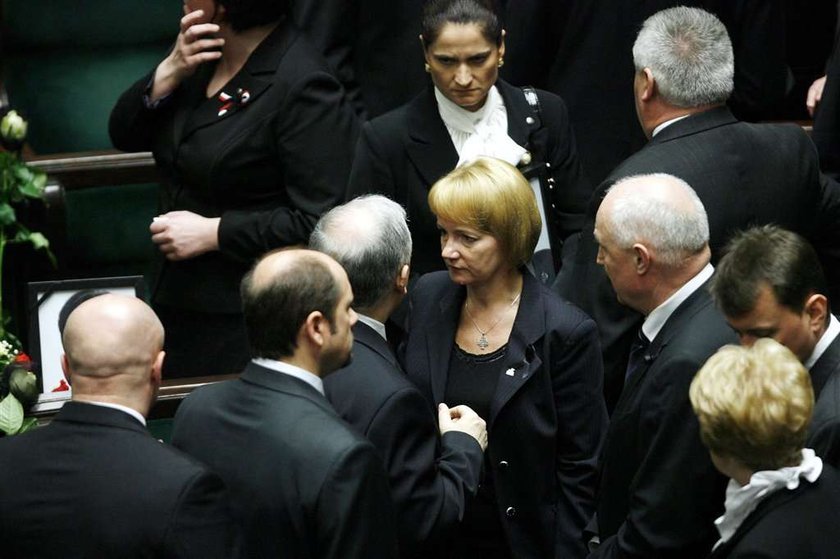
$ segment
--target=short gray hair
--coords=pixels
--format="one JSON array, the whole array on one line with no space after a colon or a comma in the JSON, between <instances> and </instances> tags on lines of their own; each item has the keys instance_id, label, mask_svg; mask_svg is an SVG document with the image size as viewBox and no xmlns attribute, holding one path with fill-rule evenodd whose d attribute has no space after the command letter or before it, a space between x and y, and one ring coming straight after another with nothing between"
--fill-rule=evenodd
<instances>
[{"instance_id":1,"label":"short gray hair","mask_svg":"<svg viewBox=\"0 0 840 559\"><path fill-rule=\"evenodd\" d=\"M725 27L717 17L701 9L681 6L659 11L645 21L633 47L634 63L637 71L649 68L655 79L663 99L672 105L684 108L726 103L734 88L734 57L731 42Z\"/></svg>"},{"instance_id":2,"label":"short gray hair","mask_svg":"<svg viewBox=\"0 0 840 559\"><path fill-rule=\"evenodd\" d=\"M686 257L700 252L709 241L709 225L706 211L695 191L683 180L668 174L658 173L627 177L615 183L611 189L630 181L645 180L660 180L667 181L670 188L682 191L691 200L691 207L686 211L656 196L634 195L620 196L614 200L608 219L610 234L620 248L631 248L636 242L644 242L656 249L660 262L668 266L678 266Z\"/></svg>"},{"instance_id":3,"label":"short gray hair","mask_svg":"<svg viewBox=\"0 0 840 559\"><path fill-rule=\"evenodd\" d=\"M381 195L363 195L325 213L317 223L310 237L310 248L328 254L343 266L348 276L354 295L354 307L363 309L372 307L384 297L393 287L395 279L404 265L410 264L412 249L412 241L406 221L406 212L399 204Z\"/></svg>"}]
</instances>

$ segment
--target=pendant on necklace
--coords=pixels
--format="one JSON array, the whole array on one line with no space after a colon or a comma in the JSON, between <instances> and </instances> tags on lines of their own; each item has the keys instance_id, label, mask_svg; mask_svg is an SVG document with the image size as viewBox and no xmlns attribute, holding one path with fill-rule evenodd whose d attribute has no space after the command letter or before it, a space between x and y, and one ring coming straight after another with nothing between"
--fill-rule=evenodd
<instances>
[{"instance_id":1,"label":"pendant on necklace","mask_svg":"<svg viewBox=\"0 0 840 559\"><path fill-rule=\"evenodd\" d=\"M489 343L484 333L482 333L481 336L476 343L477 346L483 351L487 349L488 346L489 348Z\"/></svg>"}]
</instances>

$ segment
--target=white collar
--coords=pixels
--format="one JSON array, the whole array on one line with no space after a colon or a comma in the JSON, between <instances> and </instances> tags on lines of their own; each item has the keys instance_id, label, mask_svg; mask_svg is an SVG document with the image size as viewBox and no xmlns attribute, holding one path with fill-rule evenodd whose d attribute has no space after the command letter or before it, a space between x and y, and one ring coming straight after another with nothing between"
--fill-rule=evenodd
<instances>
[{"instance_id":1,"label":"white collar","mask_svg":"<svg viewBox=\"0 0 840 559\"><path fill-rule=\"evenodd\" d=\"M683 115L666 121L660 124L656 127L654 129L651 136L652 138L669 126L692 115L688 114L687 115Z\"/></svg>"},{"instance_id":2,"label":"white collar","mask_svg":"<svg viewBox=\"0 0 840 559\"><path fill-rule=\"evenodd\" d=\"M458 166L482 156L486 156L501 159L513 165L518 165L527 150L508 136L508 119L504 100L495 85L489 89L484 105L475 112L466 110L448 99L435 87L434 92L440 117L445 126L459 157Z\"/></svg>"},{"instance_id":3,"label":"white collar","mask_svg":"<svg viewBox=\"0 0 840 559\"><path fill-rule=\"evenodd\" d=\"M89 404L102 407L109 408L121 411L131 416L141 423L144 426L146 426L146 420L141 413L134 409L120 404L102 402L73 400L78 403Z\"/></svg>"},{"instance_id":4,"label":"white collar","mask_svg":"<svg viewBox=\"0 0 840 559\"><path fill-rule=\"evenodd\" d=\"M830 321L827 329L818 341L811 355L803 365L809 370L813 367L829 346L840 333L840 322L834 315L830 315Z\"/></svg>"},{"instance_id":5,"label":"white collar","mask_svg":"<svg viewBox=\"0 0 840 559\"><path fill-rule=\"evenodd\" d=\"M761 471L753 473L748 484L743 486L734 480L730 480L726 490L725 511L721 517L717 518L714 522L721 536L715 547L728 540L733 536L739 527L760 502L772 494L783 489L794 490L798 488L802 477L811 483L815 482L821 475L823 468L823 461L816 456L814 450L802 448L802 461L796 466L783 468L776 470ZM796 518L790 521L795 522Z\"/></svg>"},{"instance_id":6,"label":"white collar","mask_svg":"<svg viewBox=\"0 0 840 559\"><path fill-rule=\"evenodd\" d=\"M299 379L305 382L314 388L324 396L323 382L321 378L314 374L301 368L282 361L265 358L253 358L252 362L256 364Z\"/></svg>"},{"instance_id":7,"label":"white collar","mask_svg":"<svg viewBox=\"0 0 840 559\"><path fill-rule=\"evenodd\" d=\"M464 132L474 133L475 127L483 118L486 112L496 110L499 103L504 107L504 105L498 92L495 86L492 86L488 92L484 105L475 111L470 111L461 107L450 100L435 86L434 91L435 98L437 102L439 113L445 125L455 128Z\"/></svg>"},{"instance_id":8,"label":"white collar","mask_svg":"<svg viewBox=\"0 0 840 559\"><path fill-rule=\"evenodd\" d=\"M703 269L661 304L648 314L642 326L642 331L649 341L653 341L661 330L668 319L673 313L687 298L704 284L714 274L714 267L708 262Z\"/></svg>"},{"instance_id":9,"label":"white collar","mask_svg":"<svg viewBox=\"0 0 840 559\"><path fill-rule=\"evenodd\" d=\"M370 317L357 312L357 314L359 321L365 324L377 332L381 337L387 341L386 329L385 324L374 319Z\"/></svg>"}]
</instances>

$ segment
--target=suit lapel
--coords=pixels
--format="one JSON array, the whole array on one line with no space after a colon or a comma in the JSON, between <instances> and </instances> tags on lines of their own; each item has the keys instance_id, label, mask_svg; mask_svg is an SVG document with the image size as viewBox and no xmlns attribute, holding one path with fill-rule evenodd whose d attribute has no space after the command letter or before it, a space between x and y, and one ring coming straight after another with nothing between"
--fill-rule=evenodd
<instances>
[{"instance_id":1,"label":"suit lapel","mask_svg":"<svg viewBox=\"0 0 840 559\"><path fill-rule=\"evenodd\" d=\"M688 327L688 323L695 314L711 303L711 299L706 294L707 283L704 283L689 296L668 318L660 331L644 353L644 364L638 369L633 374L627 381L616 406L616 410L622 407L625 401L632 401L634 395L639 389L645 376L673 337Z\"/></svg>"},{"instance_id":2,"label":"suit lapel","mask_svg":"<svg viewBox=\"0 0 840 559\"><path fill-rule=\"evenodd\" d=\"M294 39L291 27L287 24L281 23L257 48L251 55L243 67L214 97L207 99L205 94L212 72L195 81L195 88L199 90L190 92L193 97L200 95L201 102L189 105L195 108L186 120L180 133L180 140L183 141L199 129L219 123L248 108L261 95L272 85L272 79L280 62ZM231 98L226 103L218 98L222 92Z\"/></svg>"},{"instance_id":3,"label":"suit lapel","mask_svg":"<svg viewBox=\"0 0 840 559\"><path fill-rule=\"evenodd\" d=\"M525 99L524 94L521 89L510 85L499 79L496 84L498 90L504 101L508 122L508 135L513 141L527 149L532 150L532 146L537 142L529 142L532 131L540 129L540 125L533 113ZM526 120L529 116L535 120L530 125Z\"/></svg>"},{"instance_id":4,"label":"suit lapel","mask_svg":"<svg viewBox=\"0 0 840 559\"><path fill-rule=\"evenodd\" d=\"M409 116L408 131L409 140L406 146L408 157L429 188L439 179L455 168L458 161L457 153L447 130L439 114L432 87L432 85L411 102L413 106L408 112Z\"/></svg>"},{"instance_id":5,"label":"suit lapel","mask_svg":"<svg viewBox=\"0 0 840 559\"><path fill-rule=\"evenodd\" d=\"M453 285L454 289L449 290L438 304L438 312L435 316L432 324L426 330L427 355L429 356L429 366L432 398L435 404L444 401L444 395L448 377L449 364L454 344L459 317L461 304L465 295L465 289Z\"/></svg>"},{"instance_id":6,"label":"suit lapel","mask_svg":"<svg viewBox=\"0 0 840 559\"><path fill-rule=\"evenodd\" d=\"M533 311L544 308L539 282L528 273L524 273L522 294L520 304L509 339L507 352L490 408L489 428L501 410L517 392L534 374L543 364L540 356L536 351L534 345L545 332L545 321L543 313Z\"/></svg>"}]
</instances>

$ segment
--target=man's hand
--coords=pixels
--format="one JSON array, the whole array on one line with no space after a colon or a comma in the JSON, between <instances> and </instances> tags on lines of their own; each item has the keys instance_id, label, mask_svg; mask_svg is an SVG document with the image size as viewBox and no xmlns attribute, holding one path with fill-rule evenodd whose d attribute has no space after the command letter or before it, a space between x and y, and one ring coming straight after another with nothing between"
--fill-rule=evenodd
<instances>
[{"instance_id":1,"label":"man's hand","mask_svg":"<svg viewBox=\"0 0 840 559\"><path fill-rule=\"evenodd\" d=\"M173 92L184 79L193 74L200 64L221 58L222 54L221 49L224 45L224 39L212 37L213 34L218 33L220 29L219 25L204 21L206 18L203 10L196 10L185 14L180 22L180 30L175 46L170 54L159 64L156 70L150 100L155 101Z\"/></svg>"},{"instance_id":2,"label":"man's hand","mask_svg":"<svg viewBox=\"0 0 840 559\"><path fill-rule=\"evenodd\" d=\"M816 110L821 100L826 81L826 77L825 75L813 82L809 89L807 94L806 105L809 115L813 118Z\"/></svg>"},{"instance_id":3,"label":"man's hand","mask_svg":"<svg viewBox=\"0 0 840 559\"><path fill-rule=\"evenodd\" d=\"M450 408L442 403L438 405L439 427L441 435L449 431L457 431L465 433L475 438L481 447L482 451L486 449L488 442L486 423L476 412L466 405L460 405Z\"/></svg>"},{"instance_id":4,"label":"man's hand","mask_svg":"<svg viewBox=\"0 0 840 559\"><path fill-rule=\"evenodd\" d=\"M220 218L207 218L188 211L174 211L162 215L155 218L150 226L153 241L169 260L180 260L192 258L204 253L218 249L218 230Z\"/></svg>"}]
</instances>

